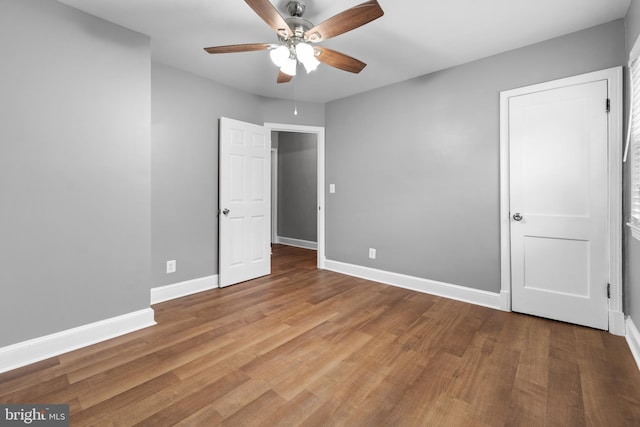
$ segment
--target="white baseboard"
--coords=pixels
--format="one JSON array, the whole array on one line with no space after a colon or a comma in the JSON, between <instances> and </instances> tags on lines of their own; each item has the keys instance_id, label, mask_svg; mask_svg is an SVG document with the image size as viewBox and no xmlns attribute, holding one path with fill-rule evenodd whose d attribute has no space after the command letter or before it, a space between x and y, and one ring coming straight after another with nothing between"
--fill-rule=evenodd
<instances>
[{"instance_id":1,"label":"white baseboard","mask_svg":"<svg viewBox=\"0 0 640 427\"><path fill-rule=\"evenodd\" d=\"M501 290L500 295L500 309L504 311L510 312L511 310L511 298L510 291Z\"/></svg>"},{"instance_id":2,"label":"white baseboard","mask_svg":"<svg viewBox=\"0 0 640 427\"><path fill-rule=\"evenodd\" d=\"M308 249L317 250L317 242L309 241L286 237L276 236L276 243L297 247Z\"/></svg>"},{"instance_id":3,"label":"white baseboard","mask_svg":"<svg viewBox=\"0 0 640 427\"><path fill-rule=\"evenodd\" d=\"M631 317L627 317L626 322L626 333L625 337L630 349L633 356L639 369L640 369L640 333L633 322Z\"/></svg>"},{"instance_id":4,"label":"white baseboard","mask_svg":"<svg viewBox=\"0 0 640 427\"><path fill-rule=\"evenodd\" d=\"M325 268L329 270L365 279L399 287L425 293L431 294L499 310L502 309L501 294L431 280L359 266L335 261L325 260Z\"/></svg>"},{"instance_id":5,"label":"white baseboard","mask_svg":"<svg viewBox=\"0 0 640 427\"><path fill-rule=\"evenodd\" d=\"M155 325L153 308L145 309L100 321L52 334L0 348L0 373L15 369L33 363L122 335L144 328Z\"/></svg>"},{"instance_id":6,"label":"white baseboard","mask_svg":"<svg viewBox=\"0 0 640 427\"><path fill-rule=\"evenodd\" d=\"M609 333L620 336L626 336L626 323L624 313L617 311L609 311Z\"/></svg>"},{"instance_id":7,"label":"white baseboard","mask_svg":"<svg viewBox=\"0 0 640 427\"><path fill-rule=\"evenodd\" d=\"M218 288L219 280L218 274L206 277L200 278L160 287L152 288L151 291L151 305L181 297L208 290Z\"/></svg>"}]
</instances>

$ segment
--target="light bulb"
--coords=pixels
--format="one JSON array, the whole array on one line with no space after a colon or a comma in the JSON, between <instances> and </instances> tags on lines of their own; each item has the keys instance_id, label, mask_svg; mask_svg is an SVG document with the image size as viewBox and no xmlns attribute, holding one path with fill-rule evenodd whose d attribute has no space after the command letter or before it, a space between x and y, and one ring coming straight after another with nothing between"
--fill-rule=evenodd
<instances>
[{"instance_id":1,"label":"light bulb","mask_svg":"<svg viewBox=\"0 0 640 427\"><path fill-rule=\"evenodd\" d=\"M281 67L280 71L290 76L294 76L296 75L297 61L294 59L288 58Z\"/></svg>"},{"instance_id":2,"label":"light bulb","mask_svg":"<svg viewBox=\"0 0 640 427\"><path fill-rule=\"evenodd\" d=\"M270 51L270 56L273 63L278 67L282 67L289 58L290 56L290 52L287 46L282 45Z\"/></svg>"}]
</instances>

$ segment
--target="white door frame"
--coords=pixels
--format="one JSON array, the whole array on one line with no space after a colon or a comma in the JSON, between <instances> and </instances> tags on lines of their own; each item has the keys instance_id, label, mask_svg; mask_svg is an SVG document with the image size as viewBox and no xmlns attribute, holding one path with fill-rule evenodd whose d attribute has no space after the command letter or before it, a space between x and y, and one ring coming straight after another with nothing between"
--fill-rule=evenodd
<instances>
[{"instance_id":1,"label":"white door frame","mask_svg":"<svg viewBox=\"0 0 640 427\"><path fill-rule=\"evenodd\" d=\"M609 268L608 277L611 288L609 303L609 332L618 335L625 335L622 295L622 130L623 113L622 66L607 69L520 88L500 92L500 180L501 282L500 305L503 310L511 311L511 250L510 246L509 151L509 98L522 95L568 86L604 80L608 81L608 89L610 104L608 135L608 240ZM605 108L605 99L602 106Z\"/></svg>"},{"instance_id":2,"label":"white door frame","mask_svg":"<svg viewBox=\"0 0 640 427\"><path fill-rule=\"evenodd\" d=\"M277 204L278 193L277 195L278 179L277 169L278 161L278 148L271 147L271 167L272 165L271 174L272 183L271 200L271 215L272 213L271 222L271 240L272 244L276 243L277 237L277 217L278 213Z\"/></svg>"},{"instance_id":3,"label":"white door frame","mask_svg":"<svg viewBox=\"0 0 640 427\"><path fill-rule=\"evenodd\" d=\"M317 204L318 208L317 225L317 267L324 270L326 261L325 252L325 152L325 131L324 127L275 123L264 123L264 126L271 132L291 132L316 134L317 138Z\"/></svg>"}]
</instances>

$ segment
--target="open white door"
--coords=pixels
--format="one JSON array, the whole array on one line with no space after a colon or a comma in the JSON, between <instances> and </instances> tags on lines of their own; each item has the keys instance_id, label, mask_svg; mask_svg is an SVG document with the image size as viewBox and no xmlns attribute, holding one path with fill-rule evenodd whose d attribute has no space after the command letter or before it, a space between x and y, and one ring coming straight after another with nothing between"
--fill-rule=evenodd
<instances>
[{"instance_id":1,"label":"open white door","mask_svg":"<svg viewBox=\"0 0 640 427\"><path fill-rule=\"evenodd\" d=\"M512 291L512 310L606 330L608 326L608 310L607 289L609 260L608 245L608 118L607 107L608 89L606 79L513 96L508 99L510 187L510 216Z\"/></svg>"},{"instance_id":2,"label":"open white door","mask_svg":"<svg viewBox=\"0 0 640 427\"><path fill-rule=\"evenodd\" d=\"M265 127L222 117L220 121L219 195L219 280L220 288L270 274L270 229L270 168L270 133Z\"/></svg>"}]
</instances>

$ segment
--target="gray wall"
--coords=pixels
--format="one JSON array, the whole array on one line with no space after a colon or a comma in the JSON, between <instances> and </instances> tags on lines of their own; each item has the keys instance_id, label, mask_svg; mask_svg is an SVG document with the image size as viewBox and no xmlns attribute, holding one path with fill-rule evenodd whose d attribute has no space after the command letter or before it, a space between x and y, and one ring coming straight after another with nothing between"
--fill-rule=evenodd
<instances>
[{"instance_id":1,"label":"gray wall","mask_svg":"<svg viewBox=\"0 0 640 427\"><path fill-rule=\"evenodd\" d=\"M277 228L278 236L291 238L313 242L317 242L317 135L291 132L278 132L278 223Z\"/></svg>"},{"instance_id":2,"label":"gray wall","mask_svg":"<svg viewBox=\"0 0 640 427\"><path fill-rule=\"evenodd\" d=\"M50 0L3 0L0 4L0 51L2 55L0 94L0 284L0 347L149 307L150 227L150 43L148 38Z\"/></svg>"},{"instance_id":3,"label":"gray wall","mask_svg":"<svg viewBox=\"0 0 640 427\"><path fill-rule=\"evenodd\" d=\"M319 126L321 127L325 125L325 104L321 103L302 102L298 100L297 104L290 100L274 99L262 97L261 100L264 122L290 124L312 126ZM295 103L297 106L298 115L293 115Z\"/></svg>"},{"instance_id":4,"label":"gray wall","mask_svg":"<svg viewBox=\"0 0 640 427\"><path fill-rule=\"evenodd\" d=\"M269 99L244 92L159 63L152 63L152 156L152 213L151 218L152 288L218 274L218 119L222 116L259 124L266 122L324 126L324 104L298 102L298 116L293 116L293 102ZM177 272L166 274L166 260L177 260Z\"/></svg>"},{"instance_id":5,"label":"gray wall","mask_svg":"<svg viewBox=\"0 0 640 427\"><path fill-rule=\"evenodd\" d=\"M152 282L154 287L217 274L218 244L218 119L222 116L260 124L261 118L261 98L161 64L152 63L152 169L152 213L151 220L152 240ZM166 275L166 260L177 260L177 272Z\"/></svg>"},{"instance_id":6,"label":"gray wall","mask_svg":"<svg viewBox=\"0 0 640 427\"><path fill-rule=\"evenodd\" d=\"M336 194L327 194L326 254L329 259L495 292L500 290L499 231L499 92L505 90L624 64L624 27L622 19L613 22L362 94L329 103L326 108L326 183L336 183ZM377 260L368 259L368 247L377 248Z\"/></svg>"},{"instance_id":7,"label":"gray wall","mask_svg":"<svg viewBox=\"0 0 640 427\"><path fill-rule=\"evenodd\" d=\"M625 305L624 310L625 314L630 315L636 325L640 323L640 242L632 237L629 227L624 226L624 243L623 247L624 279L624 299ZM636 0L632 0L630 8L625 19L626 33L626 52L628 57L628 55L640 33L640 3ZM624 194L624 223L628 222L630 209L629 205L630 195L630 163L624 164L624 183L625 187ZM629 86L627 85L625 89L625 94L629 97Z\"/></svg>"},{"instance_id":8,"label":"gray wall","mask_svg":"<svg viewBox=\"0 0 640 427\"><path fill-rule=\"evenodd\" d=\"M0 47L3 54L0 106L0 273L0 347L148 307L150 287L217 274L217 126L220 115L256 123L269 122L326 126L327 130L327 183L337 183L337 194L327 194L328 258L493 291L499 290L498 233L498 91L624 63L624 28L619 21L328 104L298 103L299 116L293 116L293 102L257 97L150 61L150 42L146 37L49 0L4 0L0 6ZM632 315L640 309L639 242L626 240L627 308ZM629 13L627 39L635 38L640 21L635 0ZM178 271L170 276L164 273L166 259L178 260ZM378 248L378 261L367 259L367 247Z\"/></svg>"}]
</instances>

